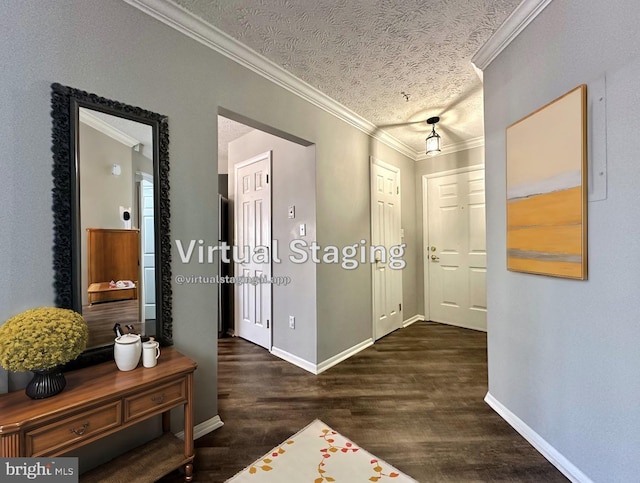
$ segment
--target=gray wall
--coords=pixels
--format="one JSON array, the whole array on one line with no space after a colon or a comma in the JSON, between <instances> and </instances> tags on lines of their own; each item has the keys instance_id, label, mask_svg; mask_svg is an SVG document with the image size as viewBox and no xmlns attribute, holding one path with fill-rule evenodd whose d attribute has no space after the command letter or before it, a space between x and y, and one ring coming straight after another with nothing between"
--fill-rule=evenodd
<instances>
[{"instance_id":1,"label":"gray wall","mask_svg":"<svg viewBox=\"0 0 640 483\"><path fill-rule=\"evenodd\" d=\"M417 255L416 251L415 200L415 188L414 184L415 162L385 145L375 142L360 132L341 129L326 131L331 138L342 138L339 143L317 143L316 191L317 195L317 241L321 246L334 245L341 247L358 243L362 239L371 241L370 224L370 156L401 168L401 180L402 226L405 230L404 241L407 245L404 258L408 265L403 271L403 319L407 320L417 314L417 308L415 291ZM363 264L354 270L344 270L339 265L321 264L317 266L318 276L318 361L322 362L372 337L372 274L370 265Z\"/></svg>"},{"instance_id":2,"label":"gray wall","mask_svg":"<svg viewBox=\"0 0 640 483\"><path fill-rule=\"evenodd\" d=\"M421 160L416 163L414 180L415 188L416 208L415 212L416 236L416 284L415 293L417 313L425 316L424 277L424 256L425 252L424 245L424 210L426 202L423 197L422 177L426 175L453 170L470 166L484 165L484 147L477 147L470 149L441 155L431 158Z\"/></svg>"},{"instance_id":3,"label":"gray wall","mask_svg":"<svg viewBox=\"0 0 640 483\"><path fill-rule=\"evenodd\" d=\"M488 246L488 348L490 393L592 480L598 482L636 482L640 473L640 375L639 325L640 239L638 173L638 133L640 129L640 59L639 2L631 0L612 2L555 0L484 70ZM608 199L588 204L589 281L566 280L506 271L505 180L505 127L580 84L594 81L606 74L606 132L594 133L607 138Z\"/></svg>"},{"instance_id":4,"label":"gray wall","mask_svg":"<svg viewBox=\"0 0 640 483\"><path fill-rule=\"evenodd\" d=\"M217 105L223 96L210 86L235 84L229 77L222 81L220 71L237 76L240 69L222 60L210 51L118 0L61 0L56 2L13 1L0 3L0 63L3 67L0 98L3 108L0 113L0 157L4 174L0 183L2 233L0 243L0 321L30 307L53 304L52 243L53 239L51 150L50 83L57 82L167 115L170 127L172 238L216 238L217 176L215 162ZM198 423L217 415L216 362L216 291L209 286L173 286L174 339L176 348L197 360L195 418ZM210 274L208 267L178 264L179 256L173 248L173 274ZM109 452L100 447L97 459L110 457ZM180 417L176 414L174 428L180 425Z\"/></svg>"},{"instance_id":5,"label":"gray wall","mask_svg":"<svg viewBox=\"0 0 640 483\"><path fill-rule=\"evenodd\" d=\"M290 285L272 285L273 346L313 364L317 363L316 344L317 339L316 300L316 265L310 262L297 264L290 261L289 242L294 239L304 239L309 245L316 237L315 146L304 147L256 129L229 144L229 161L228 170L230 209L233 210L235 198L235 178L234 165L268 151L272 151L271 188L272 192L272 239L278 240L280 263L272 263L273 277L287 276L291 278ZM306 224L307 234L304 238L299 236L298 227L302 223ZM290 329L288 325L289 314L296 317L295 330ZM288 208L295 204L295 219L288 219Z\"/></svg>"},{"instance_id":6,"label":"gray wall","mask_svg":"<svg viewBox=\"0 0 640 483\"><path fill-rule=\"evenodd\" d=\"M273 203L273 233L280 239L280 251L284 254L289 240L296 236L298 226L307 212L315 217L315 208L308 205L317 197L317 210L329 212L328 219L334 222L321 233L308 223L307 241L316 240L320 246L335 245L339 247L359 243L360 239L370 240L370 209L369 158L367 151L332 166L330 183L357 187L358 199L337 207L333 198L341 193L335 186L326 188L325 194L316 190L320 166L309 161L300 165L299 159L315 155L316 147L305 148L260 131L255 131L231 143L229 147L229 195L233 198L233 164L274 148ZM287 287L274 288L274 346L315 364L320 364L335 355L372 337L371 265L363 265L355 270L344 270L338 265L282 264L273 269L292 276L293 284ZM401 172L402 223L405 233L407 267L403 271L403 310L405 321L417 314L417 278L420 254L416 244L417 237L415 190L415 162L382 145L369 142L368 152L372 156L399 167ZM324 306L318 303L310 291L317 286L311 280L312 271L317 273L318 286L328 289L329 298ZM358 236L350 226L339 229L332 224L342 224L344 219L352 220L357 228L361 223L366 225L366 232ZM296 327L300 326L297 318L303 313L303 332L288 330L288 314L296 315ZM290 204L296 204L296 220L278 219L278 213L285 213ZM355 168L367 172L359 179L348 173ZM308 343L317 338L317 355ZM338 298L342 313L332 313ZM308 311L317 306L318 320ZM335 286L344 287L346 294ZM323 293L318 287L318 294Z\"/></svg>"}]
</instances>

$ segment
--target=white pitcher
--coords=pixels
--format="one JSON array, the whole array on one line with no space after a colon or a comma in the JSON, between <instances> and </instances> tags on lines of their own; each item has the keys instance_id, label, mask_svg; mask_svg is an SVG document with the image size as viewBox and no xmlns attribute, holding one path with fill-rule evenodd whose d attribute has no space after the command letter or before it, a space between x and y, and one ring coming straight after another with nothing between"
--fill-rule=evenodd
<instances>
[{"instance_id":1,"label":"white pitcher","mask_svg":"<svg viewBox=\"0 0 640 483\"><path fill-rule=\"evenodd\" d=\"M140 360L142 349L141 339L140 335L128 333L115 338L114 353L115 362L119 370L124 371L130 371L136 368Z\"/></svg>"},{"instance_id":2,"label":"white pitcher","mask_svg":"<svg viewBox=\"0 0 640 483\"><path fill-rule=\"evenodd\" d=\"M157 364L157 360L160 355L160 351L159 344L152 336L149 341L143 343L143 357L142 355L143 363L143 367L148 368L155 367Z\"/></svg>"}]
</instances>

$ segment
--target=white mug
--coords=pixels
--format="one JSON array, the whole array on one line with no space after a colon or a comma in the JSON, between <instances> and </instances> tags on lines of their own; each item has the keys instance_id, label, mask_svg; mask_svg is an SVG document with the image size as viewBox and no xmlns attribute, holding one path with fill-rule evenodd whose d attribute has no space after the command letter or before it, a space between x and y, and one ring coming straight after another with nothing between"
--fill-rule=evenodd
<instances>
[{"instance_id":1,"label":"white mug","mask_svg":"<svg viewBox=\"0 0 640 483\"><path fill-rule=\"evenodd\" d=\"M143 361L143 366L147 368L151 368L157 365L157 359L159 358L160 354L159 342L152 340L143 343L142 357Z\"/></svg>"}]
</instances>

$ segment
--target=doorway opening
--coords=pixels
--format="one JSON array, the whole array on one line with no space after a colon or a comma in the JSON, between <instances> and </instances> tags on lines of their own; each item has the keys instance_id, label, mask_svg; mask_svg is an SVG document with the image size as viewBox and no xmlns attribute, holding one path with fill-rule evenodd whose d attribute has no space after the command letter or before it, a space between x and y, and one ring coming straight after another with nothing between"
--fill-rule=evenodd
<instances>
[{"instance_id":1,"label":"doorway opening","mask_svg":"<svg viewBox=\"0 0 640 483\"><path fill-rule=\"evenodd\" d=\"M230 246L231 263L219 267L219 274L229 274L233 282L219 285L220 309L219 336L239 336L263 347L282 358L303 363L315 364L317 346L316 315L316 266L310 263L300 264L291 262L289 247L292 241L310 244L316 238L315 145L221 108L218 117L218 160L219 194L220 243L225 242Z\"/></svg>"}]
</instances>

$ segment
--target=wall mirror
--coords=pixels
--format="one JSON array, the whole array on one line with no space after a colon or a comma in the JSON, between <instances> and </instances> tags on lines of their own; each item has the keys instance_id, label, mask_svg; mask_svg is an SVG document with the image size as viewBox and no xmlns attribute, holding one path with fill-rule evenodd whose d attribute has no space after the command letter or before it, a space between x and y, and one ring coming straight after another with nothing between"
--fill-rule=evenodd
<instances>
[{"instance_id":1,"label":"wall mirror","mask_svg":"<svg viewBox=\"0 0 640 483\"><path fill-rule=\"evenodd\" d=\"M159 114L55 83L52 87L52 144L53 158L54 264L56 305L82 313L89 327L89 339L86 350L68 369L90 365L112 358L116 323L121 333L134 332L146 337L153 336L164 345L172 344L170 241L169 167L168 148L169 139L167 118Z\"/></svg>"}]
</instances>

